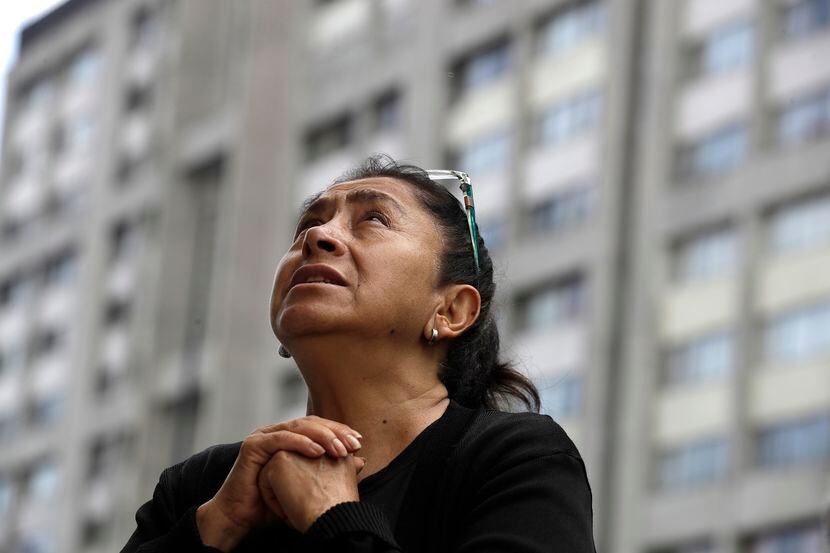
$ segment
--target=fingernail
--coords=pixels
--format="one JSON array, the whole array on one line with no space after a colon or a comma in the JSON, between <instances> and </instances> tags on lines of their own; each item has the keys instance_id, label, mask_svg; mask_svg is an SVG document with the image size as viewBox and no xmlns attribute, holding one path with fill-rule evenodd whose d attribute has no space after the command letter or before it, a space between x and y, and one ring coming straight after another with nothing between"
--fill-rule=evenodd
<instances>
[{"instance_id":1,"label":"fingernail","mask_svg":"<svg viewBox=\"0 0 830 553\"><path fill-rule=\"evenodd\" d=\"M316 443L312 443L310 447L311 447L312 451L317 454L321 454L325 453L325 448L324 448L320 445Z\"/></svg>"},{"instance_id":2,"label":"fingernail","mask_svg":"<svg viewBox=\"0 0 830 553\"><path fill-rule=\"evenodd\" d=\"M361 434L355 431L353 432L356 437L360 439L364 438L363 437Z\"/></svg>"},{"instance_id":3,"label":"fingernail","mask_svg":"<svg viewBox=\"0 0 830 553\"><path fill-rule=\"evenodd\" d=\"M333 441L335 447L340 455L344 456L348 455L348 451L343 443L337 438L336 437Z\"/></svg>"},{"instance_id":4,"label":"fingernail","mask_svg":"<svg viewBox=\"0 0 830 553\"><path fill-rule=\"evenodd\" d=\"M346 438L349 443L351 444L354 449L358 449L362 447L360 443L356 437L349 435Z\"/></svg>"}]
</instances>

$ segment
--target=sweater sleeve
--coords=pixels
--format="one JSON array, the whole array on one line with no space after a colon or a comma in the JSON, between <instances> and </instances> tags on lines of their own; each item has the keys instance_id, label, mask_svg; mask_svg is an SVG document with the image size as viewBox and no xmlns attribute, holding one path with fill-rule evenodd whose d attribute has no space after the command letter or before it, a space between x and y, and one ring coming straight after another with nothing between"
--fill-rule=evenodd
<instances>
[{"instance_id":1,"label":"sweater sleeve","mask_svg":"<svg viewBox=\"0 0 830 553\"><path fill-rule=\"evenodd\" d=\"M517 553L595 553L592 525L592 497L583 461L577 454L569 451L561 451L525 460L517 464L492 471L480 487L462 521L449 550L458 553L480 553L494 551Z\"/></svg>"},{"instance_id":2,"label":"sweater sleeve","mask_svg":"<svg viewBox=\"0 0 830 553\"><path fill-rule=\"evenodd\" d=\"M389 553L402 551L396 542L389 522L385 514L379 507L367 502L351 501L336 504L319 516L304 534L316 551L326 552L363 553Z\"/></svg>"},{"instance_id":3,"label":"sweater sleeve","mask_svg":"<svg viewBox=\"0 0 830 553\"><path fill-rule=\"evenodd\" d=\"M176 551L184 553L220 553L220 550L203 544L199 534L195 516L198 505L194 505L181 512L177 509L177 499L175 495L175 485L181 482L184 462L164 470L155 488L152 499L143 504L136 513L137 528L120 553L148 553Z\"/></svg>"}]
</instances>

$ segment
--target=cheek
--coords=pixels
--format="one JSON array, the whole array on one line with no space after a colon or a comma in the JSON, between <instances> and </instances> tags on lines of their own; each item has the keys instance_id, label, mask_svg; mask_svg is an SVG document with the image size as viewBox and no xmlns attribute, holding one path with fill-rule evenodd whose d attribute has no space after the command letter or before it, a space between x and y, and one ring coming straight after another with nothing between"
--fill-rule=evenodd
<instances>
[{"instance_id":1,"label":"cheek","mask_svg":"<svg viewBox=\"0 0 830 553\"><path fill-rule=\"evenodd\" d=\"M280 304L282 300L282 291L286 289L290 280L293 271L289 265L289 256L287 253L280 261L275 271L271 297L271 303L272 309Z\"/></svg>"}]
</instances>

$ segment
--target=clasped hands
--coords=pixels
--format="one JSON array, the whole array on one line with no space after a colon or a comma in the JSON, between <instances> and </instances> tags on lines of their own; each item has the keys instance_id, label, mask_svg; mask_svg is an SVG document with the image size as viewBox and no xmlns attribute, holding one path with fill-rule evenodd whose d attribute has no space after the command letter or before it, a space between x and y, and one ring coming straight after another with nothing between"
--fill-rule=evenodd
<instances>
[{"instance_id":1,"label":"clasped hands","mask_svg":"<svg viewBox=\"0 0 830 553\"><path fill-rule=\"evenodd\" d=\"M286 422L265 426L254 431L243 440L238 456L225 481L214 497L199 507L196 514L196 521L203 544L230 552L253 528L280 521L304 533L321 514L338 503L358 500L357 475L365 464L365 460L353 454L360 449L360 434L344 424L312 415Z\"/></svg>"}]
</instances>

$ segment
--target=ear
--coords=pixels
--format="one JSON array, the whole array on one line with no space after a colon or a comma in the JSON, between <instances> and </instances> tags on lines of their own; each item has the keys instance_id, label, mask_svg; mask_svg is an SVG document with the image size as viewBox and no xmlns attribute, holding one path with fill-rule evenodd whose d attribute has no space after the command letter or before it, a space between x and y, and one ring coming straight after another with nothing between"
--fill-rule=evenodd
<instances>
[{"instance_id":1,"label":"ear","mask_svg":"<svg viewBox=\"0 0 830 553\"><path fill-rule=\"evenodd\" d=\"M424 331L425 339L430 340L433 320L438 333L438 340L455 338L475 323L479 315L481 300L478 290L472 286L464 284L456 284L446 287L443 299Z\"/></svg>"}]
</instances>

